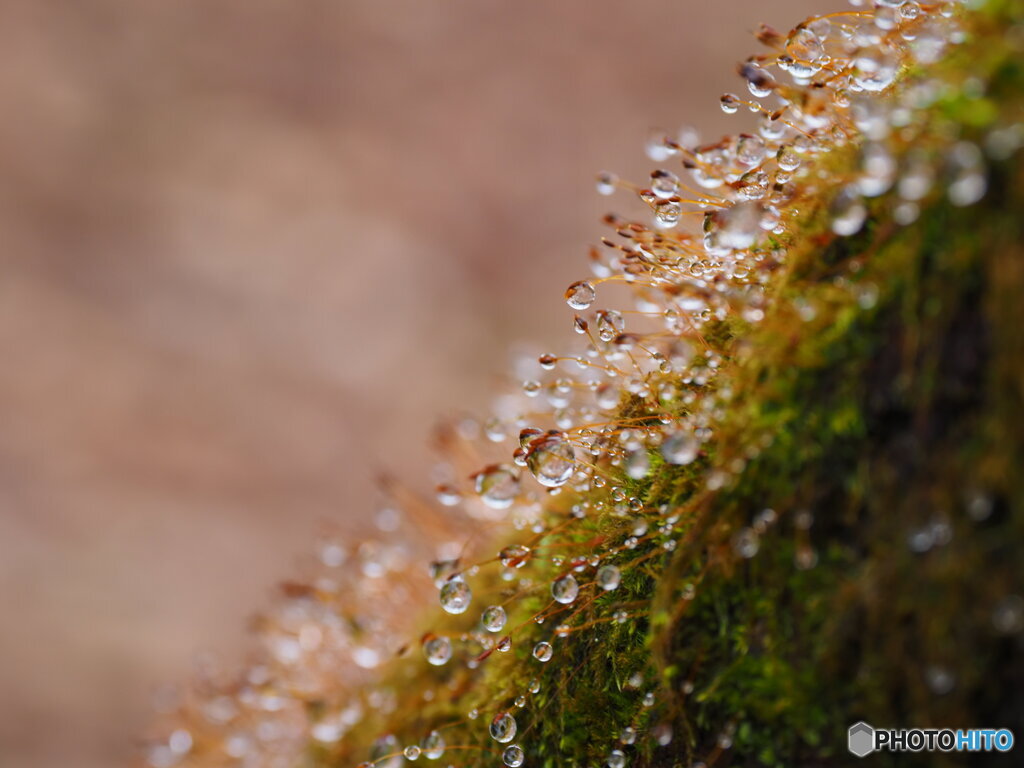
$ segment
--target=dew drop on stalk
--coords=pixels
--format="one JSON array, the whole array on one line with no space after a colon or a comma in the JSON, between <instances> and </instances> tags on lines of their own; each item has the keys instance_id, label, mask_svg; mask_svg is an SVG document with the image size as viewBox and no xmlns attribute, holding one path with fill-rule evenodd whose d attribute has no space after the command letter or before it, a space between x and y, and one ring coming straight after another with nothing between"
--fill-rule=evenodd
<instances>
[{"instance_id":1,"label":"dew drop on stalk","mask_svg":"<svg viewBox=\"0 0 1024 768\"><path fill-rule=\"evenodd\" d=\"M420 757L421 749L418 745L408 745L402 752L407 760L414 761Z\"/></svg>"},{"instance_id":2,"label":"dew drop on stalk","mask_svg":"<svg viewBox=\"0 0 1024 768\"><path fill-rule=\"evenodd\" d=\"M524 751L517 745L511 745L503 751L503 763L510 768L518 768L523 764L524 758Z\"/></svg>"},{"instance_id":3,"label":"dew drop on stalk","mask_svg":"<svg viewBox=\"0 0 1024 768\"><path fill-rule=\"evenodd\" d=\"M575 470L575 450L563 432L550 432L531 441L527 449L527 466L538 482L547 487L558 487L564 485L571 477Z\"/></svg>"},{"instance_id":4,"label":"dew drop on stalk","mask_svg":"<svg viewBox=\"0 0 1024 768\"><path fill-rule=\"evenodd\" d=\"M799 155L792 146L787 145L780 148L776 156L776 160L780 169L788 173L795 171L801 164L801 159Z\"/></svg>"},{"instance_id":5,"label":"dew drop on stalk","mask_svg":"<svg viewBox=\"0 0 1024 768\"><path fill-rule=\"evenodd\" d=\"M574 576L568 574L557 579L552 583L551 590L552 596L556 602L563 604L570 604L576 600L579 592L579 586Z\"/></svg>"},{"instance_id":6,"label":"dew drop on stalk","mask_svg":"<svg viewBox=\"0 0 1024 768\"><path fill-rule=\"evenodd\" d=\"M517 724L515 718L509 712L500 712L492 720L489 727L489 731L492 738L500 743L508 743L514 738L517 732Z\"/></svg>"},{"instance_id":7,"label":"dew drop on stalk","mask_svg":"<svg viewBox=\"0 0 1024 768\"><path fill-rule=\"evenodd\" d=\"M679 201L673 198L662 200L655 204L654 211L656 223L660 226L666 228L670 228L676 226L680 221L682 214L682 207Z\"/></svg>"},{"instance_id":8,"label":"dew drop on stalk","mask_svg":"<svg viewBox=\"0 0 1024 768\"><path fill-rule=\"evenodd\" d=\"M617 589L620 584L621 578L621 574L618 567L609 564L601 567L598 571L596 577L598 585L602 590L609 591Z\"/></svg>"},{"instance_id":9,"label":"dew drop on stalk","mask_svg":"<svg viewBox=\"0 0 1024 768\"><path fill-rule=\"evenodd\" d=\"M606 761L607 768L624 768L627 760L623 751L618 749L613 749L609 754Z\"/></svg>"},{"instance_id":10,"label":"dew drop on stalk","mask_svg":"<svg viewBox=\"0 0 1024 768\"><path fill-rule=\"evenodd\" d=\"M553 648L551 644L545 641L542 641L536 644L532 652L533 655L538 661L545 662L549 661L552 657L553 653Z\"/></svg>"},{"instance_id":11,"label":"dew drop on stalk","mask_svg":"<svg viewBox=\"0 0 1024 768\"><path fill-rule=\"evenodd\" d=\"M441 666L447 663L450 659L452 655L452 644L450 639L446 637L435 637L428 638L424 643L423 648L424 656L431 665L437 666Z\"/></svg>"},{"instance_id":12,"label":"dew drop on stalk","mask_svg":"<svg viewBox=\"0 0 1024 768\"><path fill-rule=\"evenodd\" d=\"M619 179L615 174L608 172L603 172L598 175L596 185L598 193L604 196L608 196L613 194Z\"/></svg>"},{"instance_id":13,"label":"dew drop on stalk","mask_svg":"<svg viewBox=\"0 0 1024 768\"><path fill-rule=\"evenodd\" d=\"M659 169L651 172L651 191L658 197L662 199L667 199L672 197L677 194L679 187L679 178L669 170Z\"/></svg>"},{"instance_id":14,"label":"dew drop on stalk","mask_svg":"<svg viewBox=\"0 0 1024 768\"><path fill-rule=\"evenodd\" d=\"M720 101L721 110L726 114L734 114L738 111L740 102L739 98L735 94L727 93L721 96Z\"/></svg>"},{"instance_id":15,"label":"dew drop on stalk","mask_svg":"<svg viewBox=\"0 0 1024 768\"><path fill-rule=\"evenodd\" d=\"M809 28L803 25L792 32L786 44L786 52L794 59L805 62L814 62L823 57L826 52L822 40Z\"/></svg>"},{"instance_id":16,"label":"dew drop on stalk","mask_svg":"<svg viewBox=\"0 0 1024 768\"><path fill-rule=\"evenodd\" d=\"M603 341L609 342L624 331L625 323L621 313L615 310L600 310L597 314L597 320L596 325L599 338Z\"/></svg>"},{"instance_id":17,"label":"dew drop on stalk","mask_svg":"<svg viewBox=\"0 0 1024 768\"><path fill-rule=\"evenodd\" d=\"M483 612L481 622L484 627L487 631L496 633L502 630L506 624L507 618L506 613L503 607L497 605L493 605L486 608Z\"/></svg>"},{"instance_id":18,"label":"dew drop on stalk","mask_svg":"<svg viewBox=\"0 0 1024 768\"><path fill-rule=\"evenodd\" d=\"M519 474L514 469L505 465L491 465L474 476L476 492L487 506L496 510L503 510L511 507L520 490Z\"/></svg>"},{"instance_id":19,"label":"dew drop on stalk","mask_svg":"<svg viewBox=\"0 0 1024 768\"><path fill-rule=\"evenodd\" d=\"M440 732L433 730L424 740L422 746L424 756L429 759L434 760L438 759L443 756L446 746L446 741Z\"/></svg>"},{"instance_id":20,"label":"dew drop on stalk","mask_svg":"<svg viewBox=\"0 0 1024 768\"><path fill-rule=\"evenodd\" d=\"M507 568L520 568L525 564L530 552L530 548L524 545L518 544L505 547L499 553L499 559L502 565Z\"/></svg>"},{"instance_id":21,"label":"dew drop on stalk","mask_svg":"<svg viewBox=\"0 0 1024 768\"><path fill-rule=\"evenodd\" d=\"M587 309L592 303L596 297L596 293L592 284L587 281L578 281L569 286L565 294L566 301L571 308L579 310Z\"/></svg>"},{"instance_id":22,"label":"dew drop on stalk","mask_svg":"<svg viewBox=\"0 0 1024 768\"><path fill-rule=\"evenodd\" d=\"M449 578L441 588L440 593L440 602L443 609L450 614L461 614L467 610L471 602L472 594L469 586L461 575L456 575Z\"/></svg>"}]
</instances>

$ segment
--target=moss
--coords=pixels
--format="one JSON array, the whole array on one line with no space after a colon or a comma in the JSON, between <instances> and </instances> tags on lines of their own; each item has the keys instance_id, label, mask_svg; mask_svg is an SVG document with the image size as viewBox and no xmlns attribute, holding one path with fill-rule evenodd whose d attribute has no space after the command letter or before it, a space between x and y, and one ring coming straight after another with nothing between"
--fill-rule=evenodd
<instances>
[{"instance_id":1,"label":"moss","mask_svg":"<svg viewBox=\"0 0 1024 768\"><path fill-rule=\"evenodd\" d=\"M526 578L485 568L473 574L473 590L509 607L510 650L429 669L410 648L372 688L377 701L343 745L310 748L309 765L349 765L371 752L369 734L393 734L373 755L379 767L388 768L399 744L415 744L433 729L458 736L444 757L457 766L496 764L501 750L481 726L497 713L514 712L531 768L604 765L611 745L620 741L632 768L681 765L834 766L857 762L846 750L846 729L859 719L892 727L1018 726L1024 723L1024 668L1020 634L1001 634L992 619L1007 596L1024 594L1024 254L1024 164L1014 158L994 164L982 203L957 208L937 193L924 202L914 224L895 225L893 193L872 199L864 227L852 238L832 234L832 192L857 175L858 149L848 146L829 153L794 190L800 204L773 243L764 291L771 299L763 316L707 322L702 328L696 362L726 366L726 374L707 383L677 381L680 396L664 407L670 417L689 412L691 392L713 390L723 403L714 421L715 437L690 465L669 464L652 451L649 475L635 480L613 465L613 482L555 496L545 503ZM971 17L973 40L957 48L932 74L940 84L911 152L939 155L960 139L981 143L987 130L1024 119L1024 70L1017 44L1024 10L1017 0L997 0ZM621 568L621 585L609 594L588 582L570 607L550 604L548 584L595 562ZM656 421L648 398L624 393L616 424L648 425ZM877 765L955 764L951 755L874 755ZM544 665L530 656L537 641L557 641L558 655ZM474 632L468 613L444 628L452 637ZM306 713L314 722L328 707L312 701ZM625 727L656 738L620 739Z\"/></svg>"}]
</instances>

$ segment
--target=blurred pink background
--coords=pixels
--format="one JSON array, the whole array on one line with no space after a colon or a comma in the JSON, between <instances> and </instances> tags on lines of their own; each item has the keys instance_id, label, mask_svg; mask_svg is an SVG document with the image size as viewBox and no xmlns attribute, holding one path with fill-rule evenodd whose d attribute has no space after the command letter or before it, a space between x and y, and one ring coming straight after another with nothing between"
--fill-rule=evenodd
<instances>
[{"instance_id":1,"label":"blurred pink background","mask_svg":"<svg viewBox=\"0 0 1024 768\"><path fill-rule=\"evenodd\" d=\"M786 29L810 13L845 7L813 0L701 2L682 0L424 0L276 1L4 0L0 38L0 351L0 766L92 768L125 762L150 718L150 693L160 682L184 680L200 648L242 659L246 618L266 603L272 586L309 549L322 520L356 526L381 503L372 478L383 467L426 489L429 429L444 415L485 410L507 367L507 350L516 340L569 340L572 315L561 299L566 284L586 275L585 250L602 232L599 215L630 203L596 196L593 175L606 168L639 181L655 165L641 151L649 128L696 124L708 139L747 127L750 118L721 115L718 95L742 88L733 65L759 48L750 34L761 20Z\"/></svg>"}]
</instances>

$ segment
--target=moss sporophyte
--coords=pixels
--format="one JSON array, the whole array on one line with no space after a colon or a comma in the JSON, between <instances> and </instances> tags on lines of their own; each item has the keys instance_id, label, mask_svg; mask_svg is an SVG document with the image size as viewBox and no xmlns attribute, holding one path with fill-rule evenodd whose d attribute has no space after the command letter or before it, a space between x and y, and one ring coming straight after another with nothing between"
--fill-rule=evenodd
<instances>
[{"instance_id":1,"label":"moss sporophyte","mask_svg":"<svg viewBox=\"0 0 1024 768\"><path fill-rule=\"evenodd\" d=\"M859 720L899 727L1021 726L1024 715L1024 385L1024 260L1020 147L1024 139L1024 6L1015 0L967 3L884 0L805 20L787 34L761 27L761 51L738 66L746 94L722 96L723 111L745 117L745 132L704 144L690 131L649 141L648 154L659 166L642 185L602 172L597 191L631 198L636 216L607 215L608 234L590 252L590 277L571 284L564 296L573 314L567 354L543 354L517 390L501 394L491 418L452 423L438 435L448 473L433 503L393 484L394 503L373 540L323 540L317 562L258 624L262 655L240 674L200 678L143 757L151 766L398 766L417 759L453 766L836 766L858 760L847 750L847 729ZM942 766L946 753L871 757Z\"/></svg>"}]
</instances>

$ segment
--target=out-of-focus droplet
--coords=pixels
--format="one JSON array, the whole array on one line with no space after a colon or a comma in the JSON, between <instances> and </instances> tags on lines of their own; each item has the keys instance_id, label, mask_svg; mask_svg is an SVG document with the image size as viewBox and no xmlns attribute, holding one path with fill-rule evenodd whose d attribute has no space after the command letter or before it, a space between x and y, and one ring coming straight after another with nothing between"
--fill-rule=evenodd
<instances>
[{"instance_id":1,"label":"out-of-focus droplet","mask_svg":"<svg viewBox=\"0 0 1024 768\"><path fill-rule=\"evenodd\" d=\"M692 463L697 457L700 445L698 441L691 433L681 431L672 434L663 441L661 448L662 456L669 464L684 465Z\"/></svg>"},{"instance_id":2,"label":"out-of-focus droplet","mask_svg":"<svg viewBox=\"0 0 1024 768\"><path fill-rule=\"evenodd\" d=\"M471 603L472 593L469 586L461 575L456 575L449 578L441 588L440 593L440 602L443 609L450 614L460 614L465 612Z\"/></svg>"},{"instance_id":3,"label":"out-of-focus droplet","mask_svg":"<svg viewBox=\"0 0 1024 768\"><path fill-rule=\"evenodd\" d=\"M602 590L609 591L617 589L621 581L621 574L618 567L609 564L601 567L596 574L597 583Z\"/></svg>"},{"instance_id":4,"label":"out-of-focus droplet","mask_svg":"<svg viewBox=\"0 0 1024 768\"><path fill-rule=\"evenodd\" d=\"M491 465L474 476L476 492L487 506L496 510L502 510L511 507L519 493L520 485L518 472L509 466L503 465Z\"/></svg>"},{"instance_id":5,"label":"out-of-focus droplet","mask_svg":"<svg viewBox=\"0 0 1024 768\"><path fill-rule=\"evenodd\" d=\"M857 233L862 228L867 217L867 209L857 192L849 187L840 191L834 199L830 208L832 219L831 225L834 233L841 236L849 236Z\"/></svg>"},{"instance_id":6,"label":"out-of-focus droplet","mask_svg":"<svg viewBox=\"0 0 1024 768\"><path fill-rule=\"evenodd\" d=\"M504 627L507 621L507 616L503 607L497 605L493 605L486 608L483 612L481 622L485 629L495 633L501 631Z\"/></svg>"},{"instance_id":7,"label":"out-of-focus droplet","mask_svg":"<svg viewBox=\"0 0 1024 768\"><path fill-rule=\"evenodd\" d=\"M452 655L452 644L449 638L432 636L427 639L423 645L423 649L424 655L430 664L436 666L441 666L447 663L450 659Z\"/></svg>"}]
</instances>

